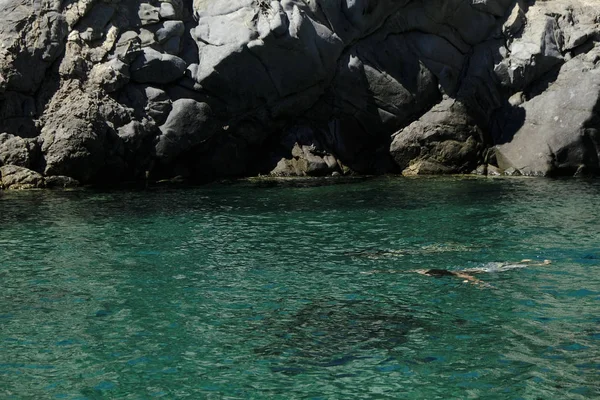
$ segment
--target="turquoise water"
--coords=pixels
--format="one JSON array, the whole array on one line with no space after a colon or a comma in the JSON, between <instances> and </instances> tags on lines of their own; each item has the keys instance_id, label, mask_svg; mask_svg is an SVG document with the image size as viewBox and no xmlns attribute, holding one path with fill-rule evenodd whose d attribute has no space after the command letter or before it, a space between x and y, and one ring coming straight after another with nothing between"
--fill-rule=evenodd
<instances>
[{"instance_id":1,"label":"turquoise water","mask_svg":"<svg viewBox=\"0 0 600 400\"><path fill-rule=\"evenodd\" d=\"M189 188L160 188L124 191L0 192L0 399L146 399L155 398L226 399L264 398L365 399L565 399L600 398L600 181L531 179L381 178L373 179L292 181L287 183L246 182ZM473 285L451 277L432 278L409 271L421 268L467 269L493 262L517 262L523 258L553 261L548 265L477 275L487 285Z\"/></svg>"}]
</instances>

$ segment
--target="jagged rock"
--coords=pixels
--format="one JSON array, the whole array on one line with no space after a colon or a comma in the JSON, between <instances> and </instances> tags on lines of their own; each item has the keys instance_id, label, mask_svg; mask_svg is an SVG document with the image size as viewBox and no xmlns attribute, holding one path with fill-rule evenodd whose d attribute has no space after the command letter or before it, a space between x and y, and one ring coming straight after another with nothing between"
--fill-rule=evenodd
<instances>
[{"instance_id":1,"label":"jagged rock","mask_svg":"<svg viewBox=\"0 0 600 400\"><path fill-rule=\"evenodd\" d=\"M130 78L129 69L129 65L117 58L115 58L105 63L95 65L90 73L89 80L91 83L103 89L107 93L111 93L120 89L128 83Z\"/></svg>"},{"instance_id":2,"label":"jagged rock","mask_svg":"<svg viewBox=\"0 0 600 400\"><path fill-rule=\"evenodd\" d=\"M195 2L194 11L199 24L191 33L200 51L198 68L194 75L195 81L210 91L226 98L232 110L246 110L269 103L277 102L280 98L305 91L332 78L335 71L336 62L343 49L343 41L325 25L312 18L314 14L304 5L287 2L283 4L272 2L267 10L262 10L253 0L237 0L230 2ZM314 102L320 93L311 93Z\"/></svg>"},{"instance_id":3,"label":"jagged rock","mask_svg":"<svg viewBox=\"0 0 600 400\"><path fill-rule=\"evenodd\" d=\"M501 170L497 167L493 165L488 164L487 167L486 175L489 176L501 176L502 174L502 170Z\"/></svg>"},{"instance_id":4,"label":"jagged rock","mask_svg":"<svg viewBox=\"0 0 600 400\"><path fill-rule=\"evenodd\" d=\"M111 5L104 3L97 3L89 11L84 14L85 16L81 19L75 29L79 32L79 37L86 42L90 42L104 38L104 32L105 28L109 23L115 12L115 8Z\"/></svg>"},{"instance_id":5,"label":"jagged rock","mask_svg":"<svg viewBox=\"0 0 600 400\"><path fill-rule=\"evenodd\" d=\"M503 175L510 176L522 176L522 175L521 171L513 167L510 167L503 171Z\"/></svg>"},{"instance_id":6,"label":"jagged rock","mask_svg":"<svg viewBox=\"0 0 600 400\"><path fill-rule=\"evenodd\" d=\"M523 29L527 22L526 11L527 13L527 5L521 0L514 3L511 11L503 25L502 29L505 36L510 40L518 35Z\"/></svg>"},{"instance_id":7,"label":"jagged rock","mask_svg":"<svg viewBox=\"0 0 600 400\"><path fill-rule=\"evenodd\" d=\"M503 175L503 171L497 167L493 165L489 164L481 164L471 173L478 175L484 175L490 177L495 177Z\"/></svg>"},{"instance_id":8,"label":"jagged rock","mask_svg":"<svg viewBox=\"0 0 600 400\"><path fill-rule=\"evenodd\" d=\"M21 167L13 165L6 165L1 167L0 168L0 186L2 189L13 190L22 190L44 188L45 186L45 181L42 175L34 171Z\"/></svg>"},{"instance_id":9,"label":"jagged rock","mask_svg":"<svg viewBox=\"0 0 600 400\"><path fill-rule=\"evenodd\" d=\"M145 108L149 116L158 124L164 123L166 120L173 107L170 99L167 94L163 91L159 89L151 87L147 87L145 91L145 95L148 100L147 106Z\"/></svg>"},{"instance_id":10,"label":"jagged rock","mask_svg":"<svg viewBox=\"0 0 600 400\"><path fill-rule=\"evenodd\" d=\"M31 168L36 161L39 151L38 143L33 139L27 139L4 133L0 135L0 165L13 165L27 168Z\"/></svg>"},{"instance_id":11,"label":"jagged rock","mask_svg":"<svg viewBox=\"0 0 600 400\"><path fill-rule=\"evenodd\" d=\"M98 179L141 177L155 164L156 174L213 177L269 172L279 163L278 174L332 173L343 164L360 173L383 173L400 169L408 173L470 172L478 165L494 164L484 156L485 147L498 143L498 163L507 163L525 173L592 173L598 170L593 158L596 146L595 71L600 58L600 3L589 0L423 0L313 0L309 1L205 0L102 1L92 0L44 1L5 0L0 2L0 131L42 145L41 157L30 154L27 162L20 139L13 139L15 160L47 173L73 176L85 184ZM316 141L295 140L283 147L278 138L281 132L304 125L312 128ZM568 88L578 95L576 110L564 111ZM544 113L560 109L554 102L562 104L562 114L552 127ZM549 142L556 161L545 160L552 154L535 147ZM547 136L534 132L533 122L548 128ZM529 162L539 154L530 172L519 159ZM451 99L467 108L469 114L450 105ZM578 71L574 59L585 65Z\"/></svg>"},{"instance_id":12,"label":"jagged rock","mask_svg":"<svg viewBox=\"0 0 600 400\"><path fill-rule=\"evenodd\" d=\"M306 146L296 146L293 150L293 157L289 159L282 158L270 173L273 176L318 176L331 175L336 172L339 173L340 169L334 156L328 155L318 155L313 153L313 148Z\"/></svg>"},{"instance_id":13,"label":"jagged rock","mask_svg":"<svg viewBox=\"0 0 600 400\"><path fill-rule=\"evenodd\" d=\"M155 23L160 21L160 9L148 3L141 3L139 7L138 16L142 22L142 25L146 25Z\"/></svg>"},{"instance_id":14,"label":"jagged rock","mask_svg":"<svg viewBox=\"0 0 600 400\"><path fill-rule=\"evenodd\" d=\"M451 99L446 99L425 114L421 118L395 134L390 148L390 152L394 160L403 173L408 175L442 173L466 173L472 171L482 160L484 147L483 142L483 133L472 119L463 105Z\"/></svg>"},{"instance_id":15,"label":"jagged rock","mask_svg":"<svg viewBox=\"0 0 600 400\"><path fill-rule=\"evenodd\" d=\"M163 90L149 86L144 89L147 100L147 104L145 109L148 114L157 124L161 124L165 122L173 107L170 98Z\"/></svg>"},{"instance_id":16,"label":"jagged rock","mask_svg":"<svg viewBox=\"0 0 600 400\"><path fill-rule=\"evenodd\" d=\"M562 34L563 52L569 52L572 57L588 51L593 43L599 41L600 25L599 10L600 4L594 1L556 1L540 2L538 5L544 8L545 13L552 16L556 19Z\"/></svg>"},{"instance_id":17,"label":"jagged rock","mask_svg":"<svg viewBox=\"0 0 600 400\"><path fill-rule=\"evenodd\" d=\"M380 42L373 39L357 46L340 58L338 69L331 91L334 96L335 113L337 117L329 129L333 138L329 144L333 152L351 168L356 171L369 173L385 171L389 166L387 157L375 156L381 148L389 148L389 136L436 103L441 96L435 75L419 61L419 57L410 46L409 36L401 35L393 35ZM403 64L398 64L394 54L403 53L404 60ZM386 48L382 55L376 49Z\"/></svg>"},{"instance_id":18,"label":"jagged rock","mask_svg":"<svg viewBox=\"0 0 600 400\"><path fill-rule=\"evenodd\" d=\"M161 135L156 146L156 154L159 159L164 162L169 162L185 151L193 148L209 138L215 134L217 127L211 108L208 104L189 99L183 99L173 102L172 109L164 125L160 127Z\"/></svg>"},{"instance_id":19,"label":"jagged rock","mask_svg":"<svg viewBox=\"0 0 600 400\"><path fill-rule=\"evenodd\" d=\"M0 75L5 82L5 89L25 93L30 93L35 91L42 81L48 68L56 59L63 50L68 28L65 18L59 11L60 4L53 2L36 2L21 0L7 0L0 3L0 17L3 21L0 25Z\"/></svg>"},{"instance_id":20,"label":"jagged rock","mask_svg":"<svg viewBox=\"0 0 600 400\"><path fill-rule=\"evenodd\" d=\"M562 51L563 45L562 34L555 19L544 14L539 10L539 15L528 23L522 35L514 40L509 46L510 56L495 68L503 84L518 92L524 89L535 80L563 61ZM539 9L532 7L531 12Z\"/></svg>"},{"instance_id":21,"label":"jagged rock","mask_svg":"<svg viewBox=\"0 0 600 400\"><path fill-rule=\"evenodd\" d=\"M122 144L116 134L107 123L116 124L122 123L125 116L120 115L116 106L111 107L111 103L105 101L100 104L98 99L83 91L75 85L65 89L59 94L65 98L61 102L58 95L50 106L51 113L43 128L40 137L42 144L41 148L45 166L44 175L63 175L72 177L83 183L99 178L100 171L105 170L107 175L118 176L123 173L124 166L120 164L123 154Z\"/></svg>"},{"instance_id":22,"label":"jagged rock","mask_svg":"<svg viewBox=\"0 0 600 400\"><path fill-rule=\"evenodd\" d=\"M401 172L405 176L430 175L437 175L450 174L455 172L450 168L445 165L434 160L424 159L426 160L415 160L406 168Z\"/></svg>"},{"instance_id":23,"label":"jagged rock","mask_svg":"<svg viewBox=\"0 0 600 400\"><path fill-rule=\"evenodd\" d=\"M131 65L131 79L136 82L141 83L151 83L164 84L172 82L182 77L187 67L186 63L181 58L167 54L163 54L151 48L144 48L143 53L139 55Z\"/></svg>"},{"instance_id":24,"label":"jagged rock","mask_svg":"<svg viewBox=\"0 0 600 400\"><path fill-rule=\"evenodd\" d=\"M270 171L270 175L277 176L319 176L330 175L336 172L341 172L341 165L335 157L328 152L323 144L318 139L313 129L306 126L297 126L287 131L281 141L281 148L278 153L284 152L284 155L276 154L272 157L279 159L276 166Z\"/></svg>"},{"instance_id":25,"label":"jagged rock","mask_svg":"<svg viewBox=\"0 0 600 400\"><path fill-rule=\"evenodd\" d=\"M67 2L64 6L64 13L66 21L71 30L81 19L83 17L90 12L91 9L94 5L96 0L74 0Z\"/></svg>"}]
</instances>

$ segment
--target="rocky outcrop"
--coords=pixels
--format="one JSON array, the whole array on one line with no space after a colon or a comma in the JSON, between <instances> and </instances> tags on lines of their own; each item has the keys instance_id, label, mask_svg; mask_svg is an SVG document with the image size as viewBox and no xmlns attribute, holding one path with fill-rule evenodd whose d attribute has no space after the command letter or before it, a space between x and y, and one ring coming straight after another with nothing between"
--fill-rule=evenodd
<instances>
[{"instance_id":1,"label":"rocky outcrop","mask_svg":"<svg viewBox=\"0 0 600 400\"><path fill-rule=\"evenodd\" d=\"M577 58L570 61L563 65L555 82L541 94L523 103L514 111L515 119L520 115L524 116L523 125L514 132L514 137L506 136L507 143L496 146L496 156L498 164L502 169L514 168L527 175L571 175L585 173L596 173L600 171L600 69L593 64ZM508 129L507 135L513 135L512 131Z\"/></svg>"},{"instance_id":2,"label":"rocky outcrop","mask_svg":"<svg viewBox=\"0 0 600 400\"><path fill-rule=\"evenodd\" d=\"M188 149L193 148L212 137L216 132L217 127L213 115L211 108L208 104L198 102L192 99L179 99L172 104L172 109L165 123L160 128L161 134L156 145L156 154L159 160L167 163L174 160Z\"/></svg>"},{"instance_id":3,"label":"rocky outcrop","mask_svg":"<svg viewBox=\"0 0 600 400\"><path fill-rule=\"evenodd\" d=\"M274 169L270 171L270 175L275 176L323 176L341 173L344 168L340 161L327 151L325 146L318 139L319 135L311 127L299 125L287 130L285 134L281 139L279 149L278 147L271 157L277 163Z\"/></svg>"},{"instance_id":4,"label":"rocky outcrop","mask_svg":"<svg viewBox=\"0 0 600 400\"><path fill-rule=\"evenodd\" d=\"M130 120L127 110L116 103L107 99L100 100L87 91L73 84L58 93L48 107L40 136L42 156L41 160L43 173L48 176L57 175L69 176L82 182L96 181L101 180L106 176L117 176L125 173L123 141L114 129L114 123L122 124Z\"/></svg>"},{"instance_id":5,"label":"rocky outcrop","mask_svg":"<svg viewBox=\"0 0 600 400\"><path fill-rule=\"evenodd\" d=\"M469 173L483 160L483 154L485 150L485 140L484 135L464 105L454 100L445 99L426 113L419 119L395 134L390 149L393 159L405 175L457 173Z\"/></svg>"},{"instance_id":6,"label":"rocky outcrop","mask_svg":"<svg viewBox=\"0 0 600 400\"><path fill-rule=\"evenodd\" d=\"M42 175L34 171L25 168L12 165L6 165L1 167L0 168L0 187L4 189L20 190L31 189L40 189L45 187L45 181Z\"/></svg>"},{"instance_id":7,"label":"rocky outcrop","mask_svg":"<svg viewBox=\"0 0 600 400\"><path fill-rule=\"evenodd\" d=\"M508 170L531 175L598 173L598 71L600 31L600 3L589 0L344 0L340 2L287 0L156 0L134 1L75 0L5 0L0 8L0 164L24 167L42 174L45 179L64 175L85 183L180 176L197 179L265 173L277 175L308 175L401 172L408 174L455 173Z\"/></svg>"},{"instance_id":8,"label":"rocky outcrop","mask_svg":"<svg viewBox=\"0 0 600 400\"><path fill-rule=\"evenodd\" d=\"M0 165L12 165L27 168L32 168L34 162L37 158L39 153L39 146L36 139L28 139L4 133L5 134L0 134Z\"/></svg>"}]
</instances>

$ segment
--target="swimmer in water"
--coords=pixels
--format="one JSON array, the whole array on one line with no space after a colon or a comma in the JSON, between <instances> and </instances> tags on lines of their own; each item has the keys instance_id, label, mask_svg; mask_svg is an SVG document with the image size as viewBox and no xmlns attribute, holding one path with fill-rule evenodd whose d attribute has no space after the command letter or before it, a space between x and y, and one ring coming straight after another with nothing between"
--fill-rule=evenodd
<instances>
[{"instance_id":1,"label":"swimmer in water","mask_svg":"<svg viewBox=\"0 0 600 400\"><path fill-rule=\"evenodd\" d=\"M463 283L469 283L491 287L490 285L483 282L474 276L474 274L485 273L501 272L513 269L524 268L530 266L542 266L551 264L551 260L545 260L540 263L533 263L533 260L529 259L524 259L519 263L515 264L505 263L489 263L480 268L474 268L457 271L452 271L444 269L422 269L407 271L408 272L415 272L419 274L437 278L446 277L455 277L463 280ZM364 272L367 274L385 272L391 273L404 272L391 270L387 271L377 270L369 272Z\"/></svg>"},{"instance_id":2,"label":"swimmer in water","mask_svg":"<svg viewBox=\"0 0 600 400\"><path fill-rule=\"evenodd\" d=\"M524 268L530 266L542 266L551 264L551 260L545 260L540 263L531 263L534 261L530 259L523 259L520 263L516 264L500 263L490 263L481 268L474 268L457 271L451 271L443 269L427 269L414 270L412 271L424 275L435 277L440 277L449 276L463 279L463 283L469 283L490 286L484 283L473 275L474 274L484 273L501 272L513 269Z\"/></svg>"}]
</instances>

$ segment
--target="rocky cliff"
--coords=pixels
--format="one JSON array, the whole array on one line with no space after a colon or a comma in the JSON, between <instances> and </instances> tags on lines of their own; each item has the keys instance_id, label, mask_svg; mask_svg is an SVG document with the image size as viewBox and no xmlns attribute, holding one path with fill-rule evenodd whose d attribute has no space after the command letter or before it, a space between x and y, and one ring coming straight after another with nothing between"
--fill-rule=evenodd
<instances>
[{"instance_id":1,"label":"rocky cliff","mask_svg":"<svg viewBox=\"0 0 600 400\"><path fill-rule=\"evenodd\" d=\"M130 1L108 0L0 0L0 171L4 187L38 187L60 185L182 176L199 180L266 173L277 175L312 175L400 172L407 174L468 173L551 175L594 174L600 172L600 1L590 0L226 0L166 0Z\"/></svg>"}]
</instances>

